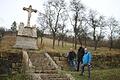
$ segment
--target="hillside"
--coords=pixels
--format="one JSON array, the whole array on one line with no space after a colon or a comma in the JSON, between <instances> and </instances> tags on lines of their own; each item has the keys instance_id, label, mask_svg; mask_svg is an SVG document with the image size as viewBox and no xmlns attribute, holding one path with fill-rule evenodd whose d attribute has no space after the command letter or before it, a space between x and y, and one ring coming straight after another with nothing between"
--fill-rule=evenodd
<instances>
[{"instance_id":1,"label":"hillside","mask_svg":"<svg viewBox=\"0 0 120 80\"><path fill-rule=\"evenodd\" d=\"M92 73L91 77L92 75L92 80L97 80L95 79L102 80L111 80L109 79L119 80L120 76L119 77L120 72L119 65L120 67L119 62L119 56L115 55L118 54L118 55L120 54L120 50L118 49L112 49L112 51L109 51L109 49L105 47L98 48L97 51L92 51L95 49L92 47L88 47L88 48L92 53L94 55L93 58L94 56L92 63L93 63L92 68L91 75ZM43 38L43 42L44 43L40 44L40 39L38 39L38 45L40 49L36 51L43 51L41 52L45 51L51 53L50 56L52 53L52 57L68 52L70 47L73 47L73 44L65 42L64 43L64 47L61 46L61 41L59 46L58 47L58 43L57 39L56 42L55 49L52 49L52 39L47 38ZM0 46L0 51L2 50L6 51L4 50L13 50L12 47L15 44L16 38L15 36L5 36L1 42ZM68 67L67 65L67 69L63 70L63 72L72 74L75 79L76 80L82 80L84 77L84 80L87 80L87 76L88 74L86 70L85 75L86 76L79 76L80 72L72 71L70 71ZM76 52L78 51L76 50L75 50ZM21 80L23 78L19 79ZM35 59L37 58L32 58ZM79 45L78 46L79 48Z\"/></svg>"},{"instance_id":2,"label":"hillside","mask_svg":"<svg viewBox=\"0 0 120 80\"><path fill-rule=\"evenodd\" d=\"M11 49L14 44L15 44L16 38L15 36L4 36L1 42L0 46L0 50L6 50Z\"/></svg>"},{"instance_id":3,"label":"hillside","mask_svg":"<svg viewBox=\"0 0 120 80\"><path fill-rule=\"evenodd\" d=\"M52 39L47 38L43 38L43 42L44 43L40 44L40 37L38 40L38 46L42 49L46 49L48 51L52 50L53 51L56 51L62 53L67 53L65 52L69 51L70 48L74 46L73 45L72 43L64 42L64 46L63 48L60 41L60 43L58 47L58 42L56 39L55 48L54 50L52 48ZM90 51L94 54L96 55L100 55L103 54L101 55L111 54L109 55L114 54L120 54L120 49L113 49L110 51L109 52L109 48L105 47L102 47L98 48L95 52L93 47L87 47L89 51ZM80 45L77 45L77 47L78 49ZM76 50L75 50L76 52L78 51Z\"/></svg>"},{"instance_id":4,"label":"hillside","mask_svg":"<svg viewBox=\"0 0 120 80\"><path fill-rule=\"evenodd\" d=\"M56 49L52 49L52 39L46 38L44 36L43 41L43 42L41 45L40 42L41 41L39 37L38 39L38 43L37 41L40 52L41 51L48 51L46 52L52 51L50 52L64 53L68 52L71 47L73 47L73 44L71 43L64 42L64 47L62 47L61 42L61 40L58 47L58 42L56 39L55 48ZM16 40L16 36L4 36L1 42L0 46L0 50L6 50L11 49L13 45L14 45ZM101 55L102 54L103 55L108 54L112 55L110 54L120 54L120 49L112 49L110 52L108 48L104 47L98 48L95 52L93 47L88 47L88 50L92 52L93 54L97 55ZM76 46L79 47L79 46L80 45ZM76 49L75 51L77 51Z\"/></svg>"}]
</instances>

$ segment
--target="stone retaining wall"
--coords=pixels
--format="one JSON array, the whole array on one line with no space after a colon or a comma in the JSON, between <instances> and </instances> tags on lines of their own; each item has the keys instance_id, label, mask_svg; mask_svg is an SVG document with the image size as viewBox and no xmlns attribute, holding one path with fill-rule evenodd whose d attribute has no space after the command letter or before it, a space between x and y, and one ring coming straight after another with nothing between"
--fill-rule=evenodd
<instances>
[{"instance_id":1,"label":"stone retaining wall","mask_svg":"<svg viewBox=\"0 0 120 80\"><path fill-rule=\"evenodd\" d=\"M13 74L11 73L21 72L22 66L22 53L21 52L15 53L17 52L0 52L0 74Z\"/></svg>"},{"instance_id":2,"label":"stone retaining wall","mask_svg":"<svg viewBox=\"0 0 120 80\"><path fill-rule=\"evenodd\" d=\"M116 55L93 55L92 64L92 68L105 68L103 69L108 68L119 68L120 66L120 55L118 54L114 54ZM58 65L63 69L68 69L68 65L67 58L63 56L52 56L53 59L56 63Z\"/></svg>"}]
</instances>

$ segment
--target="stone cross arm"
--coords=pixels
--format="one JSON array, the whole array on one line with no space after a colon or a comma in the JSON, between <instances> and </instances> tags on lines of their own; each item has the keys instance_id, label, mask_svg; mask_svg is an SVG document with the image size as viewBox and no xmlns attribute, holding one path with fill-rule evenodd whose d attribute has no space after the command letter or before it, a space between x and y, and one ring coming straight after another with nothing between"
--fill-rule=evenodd
<instances>
[{"instance_id":1,"label":"stone cross arm","mask_svg":"<svg viewBox=\"0 0 120 80\"><path fill-rule=\"evenodd\" d=\"M23 7L23 10L25 10L29 12L29 8L27 8ZM37 10L35 9L31 9L31 12L35 12L36 14Z\"/></svg>"}]
</instances>

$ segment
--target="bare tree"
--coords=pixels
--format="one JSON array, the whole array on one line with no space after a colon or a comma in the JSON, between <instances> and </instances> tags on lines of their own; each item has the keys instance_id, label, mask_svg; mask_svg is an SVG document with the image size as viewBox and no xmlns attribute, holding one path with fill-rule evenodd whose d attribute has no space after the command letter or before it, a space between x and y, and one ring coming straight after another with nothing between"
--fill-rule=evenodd
<instances>
[{"instance_id":1,"label":"bare tree","mask_svg":"<svg viewBox=\"0 0 120 80\"><path fill-rule=\"evenodd\" d=\"M64 47L64 39L67 34L69 30L67 29L65 29L65 25L61 25L63 26L60 28L60 31L58 37L58 45L59 47L59 42L61 39L62 43L62 47Z\"/></svg>"},{"instance_id":2,"label":"bare tree","mask_svg":"<svg viewBox=\"0 0 120 80\"><path fill-rule=\"evenodd\" d=\"M41 44L43 43L44 31L45 33L45 28L43 29L39 29L41 28L37 27L37 37L40 37L41 39Z\"/></svg>"},{"instance_id":3,"label":"bare tree","mask_svg":"<svg viewBox=\"0 0 120 80\"><path fill-rule=\"evenodd\" d=\"M89 15L89 23L88 21L89 25L93 28L93 36L94 46L94 50L96 50L96 29L98 26L98 21L96 17L97 16L97 12L93 10L90 10Z\"/></svg>"},{"instance_id":4,"label":"bare tree","mask_svg":"<svg viewBox=\"0 0 120 80\"><path fill-rule=\"evenodd\" d=\"M37 36L41 38L41 44L42 44L45 30L47 30L46 15L40 12L39 11L38 20L37 21L40 26L37 28Z\"/></svg>"},{"instance_id":5,"label":"bare tree","mask_svg":"<svg viewBox=\"0 0 120 80\"><path fill-rule=\"evenodd\" d=\"M81 21L83 21L78 19L82 17L80 16L79 15L84 12L85 8L81 2L81 0L71 0L70 5L71 11L72 11L74 16L73 17L74 19L73 20L74 24L72 24L74 32L74 37L75 41L74 39L75 43L75 50L77 47L77 36L79 31L79 27L81 27L77 25L82 23L81 22ZM79 21L80 21L80 22L79 22Z\"/></svg>"},{"instance_id":6,"label":"bare tree","mask_svg":"<svg viewBox=\"0 0 120 80\"><path fill-rule=\"evenodd\" d=\"M47 19L46 20L47 24L50 29L51 32L53 36L53 50L55 45L55 40L58 29L59 28L58 25L60 14L64 11L65 5L65 4L64 0L49 0L46 5L45 14Z\"/></svg>"},{"instance_id":7,"label":"bare tree","mask_svg":"<svg viewBox=\"0 0 120 80\"><path fill-rule=\"evenodd\" d=\"M112 49L113 45L113 37L115 36L115 32L116 34L118 30L118 22L114 17L110 17L107 22L107 25L110 31L110 38L109 36L110 44L110 51Z\"/></svg>"},{"instance_id":8,"label":"bare tree","mask_svg":"<svg viewBox=\"0 0 120 80\"><path fill-rule=\"evenodd\" d=\"M78 39L81 46L83 45L82 41L84 41L85 48L87 45L87 39L89 32L87 22L84 23L86 24L81 25L81 27L78 34Z\"/></svg>"},{"instance_id":9,"label":"bare tree","mask_svg":"<svg viewBox=\"0 0 120 80\"><path fill-rule=\"evenodd\" d=\"M65 10L60 16L59 29L58 31L59 35L59 39L58 44L61 39L62 43L62 48L64 45L63 46L64 43L64 38L69 30L67 29L66 28L66 21L68 20L68 16L66 12Z\"/></svg>"},{"instance_id":10,"label":"bare tree","mask_svg":"<svg viewBox=\"0 0 120 80\"><path fill-rule=\"evenodd\" d=\"M103 39L105 34L105 30L104 30L107 25L106 26L106 21L104 16L99 16L98 23L99 29L97 30L99 30L96 36L96 43L95 41L96 45L95 46L97 50L98 43Z\"/></svg>"}]
</instances>

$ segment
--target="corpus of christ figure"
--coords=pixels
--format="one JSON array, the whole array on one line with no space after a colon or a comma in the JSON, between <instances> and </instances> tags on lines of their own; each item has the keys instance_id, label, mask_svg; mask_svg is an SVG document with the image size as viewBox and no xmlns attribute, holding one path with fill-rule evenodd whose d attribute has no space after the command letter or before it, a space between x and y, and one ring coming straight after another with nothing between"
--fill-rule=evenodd
<instances>
[{"instance_id":1,"label":"corpus of christ figure","mask_svg":"<svg viewBox=\"0 0 120 80\"><path fill-rule=\"evenodd\" d=\"M36 13L38 11L36 9L32 9L32 6L30 4L29 8L23 7L23 11L24 10L28 11L28 17L27 26L30 27L30 23L31 13L34 12Z\"/></svg>"}]
</instances>

